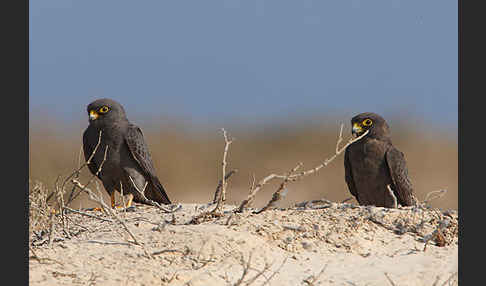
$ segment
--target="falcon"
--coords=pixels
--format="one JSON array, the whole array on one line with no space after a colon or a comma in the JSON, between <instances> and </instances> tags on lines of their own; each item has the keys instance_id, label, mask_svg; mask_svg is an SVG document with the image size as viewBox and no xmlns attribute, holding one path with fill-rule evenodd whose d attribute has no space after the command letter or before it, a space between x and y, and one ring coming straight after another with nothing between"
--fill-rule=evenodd
<instances>
[{"instance_id":1,"label":"falcon","mask_svg":"<svg viewBox=\"0 0 486 286\"><path fill-rule=\"evenodd\" d=\"M148 199L161 204L172 204L157 176L148 147L144 139L141 129L127 119L125 111L122 105L111 99L104 98L93 101L87 107L89 118L89 125L83 133L83 149L86 162L92 157L88 165L90 172L101 180L105 189L111 197L111 207L115 209L115 190L129 196L126 207L130 207L133 201L138 203L151 204Z\"/></svg>"},{"instance_id":2,"label":"falcon","mask_svg":"<svg viewBox=\"0 0 486 286\"><path fill-rule=\"evenodd\" d=\"M360 205L372 205L382 207L393 208L399 204L402 206L411 206L416 202L412 185L408 175L408 171L404 154L393 145L390 134L390 129L384 118L375 113L367 112L354 116L351 120L352 130L352 134L357 137L369 131L364 137L347 147L344 160L345 178L349 191L356 199Z\"/></svg>"}]
</instances>

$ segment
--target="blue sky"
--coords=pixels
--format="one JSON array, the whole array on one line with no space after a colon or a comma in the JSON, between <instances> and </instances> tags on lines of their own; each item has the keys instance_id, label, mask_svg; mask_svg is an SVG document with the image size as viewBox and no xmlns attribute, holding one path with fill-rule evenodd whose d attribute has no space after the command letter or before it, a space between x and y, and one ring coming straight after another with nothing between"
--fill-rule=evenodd
<instances>
[{"instance_id":1,"label":"blue sky","mask_svg":"<svg viewBox=\"0 0 486 286\"><path fill-rule=\"evenodd\" d=\"M251 0L211 1L160 0L156 1L92 0L43 0L30 2L30 23L29 80L31 120L41 113L47 112L61 122L74 122L86 119L85 107L92 99L108 97L118 100L126 107L130 119L167 117L221 126L220 122L253 122L273 120L287 120L302 117L329 114L347 118L359 112L372 111L402 119L413 117L416 121L447 127L457 133L458 47L457 0L396 0L370 1L350 0L318 1Z\"/></svg>"}]
</instances>

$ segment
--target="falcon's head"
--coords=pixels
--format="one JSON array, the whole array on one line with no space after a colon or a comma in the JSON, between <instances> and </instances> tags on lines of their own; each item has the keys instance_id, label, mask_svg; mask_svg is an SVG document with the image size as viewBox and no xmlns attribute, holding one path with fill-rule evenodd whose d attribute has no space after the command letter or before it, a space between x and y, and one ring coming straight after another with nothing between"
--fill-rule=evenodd
<instances>
[{"instance_id":1,"label":"falcon's head","mask_svg":"<svg viewBox=\"0 0 486 286\"><path fill-rule=\"evenodd\" d=\"M389 127L385 120L378 114L369 112L365 112L354 116L351 120L352 130L352 134L357 137L361 135L369 129L369 133L364 137L368 137L378 139L385 139L390 140L390 134Z\"/></svg>"},{"instance_id":2,"label":"falcon's head","mask_svg":"<svg viewBox=\"0 0 486 286\"><path fill-rule=\"evenodd\" d=\"M95 124L99 126L114 123L126 119L125 111L122 105L115 101L107 98L102 98L104 99L99 99L92 102L87 106L87 111L89 115L89 120L90 124Z\"/></svg>"}]
</instances>

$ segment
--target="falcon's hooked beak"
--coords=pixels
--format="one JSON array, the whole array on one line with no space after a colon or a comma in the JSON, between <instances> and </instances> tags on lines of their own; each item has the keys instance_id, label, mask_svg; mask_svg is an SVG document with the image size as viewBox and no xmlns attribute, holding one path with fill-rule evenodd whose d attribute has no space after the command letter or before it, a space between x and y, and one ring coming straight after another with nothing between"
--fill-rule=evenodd
<instances>
[{"instance_id":1,"label":"falcon's hooked beak","mask_svg":"<svg viewBox=\"0 0 486 286\"><path fill-rule=\"evenodd\" d=\"M356 137L360 136L362 134L363 130L362 126L358 123L354 123L352 129L352 134Z\"/></svg>"},{"instance_id":2,"label":"falcon's hooked beak","mask_svg":"<svg viewBox=\"0 0 486 286\"><path fill-rule=\"evenodd\" d=\"M89 113L89 121L92 121L97 119L99 115L96 111L92 110Z\"/></svg>"}]
</instances>

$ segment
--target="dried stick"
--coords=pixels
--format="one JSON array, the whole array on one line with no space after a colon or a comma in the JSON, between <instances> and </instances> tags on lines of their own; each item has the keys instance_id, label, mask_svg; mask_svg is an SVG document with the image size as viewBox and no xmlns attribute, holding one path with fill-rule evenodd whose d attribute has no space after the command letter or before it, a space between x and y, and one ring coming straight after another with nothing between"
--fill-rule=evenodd
<instances>
[{"instance_id":1,"label":"dried stick","mask_svg":"<svg viewBox=\"0 0 486 286\"><path fill-rule=\"evenodd\" d=\"M123 220L118 217L112 208L107 206L102 197L101 194L98 196L92 191L84 185L80 183L77 179L73 178L72 183L82 190L88 193L90 199L100 204L101 205L103 210L115 219L115 221L119 223L131 237L133 241L132 243L141 247L145 253L149 258L153 258L152 257L145 248L137 239L136 237L131 231L128 227Z\"/></svg>"},{"instance_id":2,"label":"dried stick","mask_svg":"<svg viewBox=\"0 0 486 286\"><path fill-rule=\"evenodd\" d=\"M330 158L326 159L319 165L310 170L304 171L298 174L290 176L291 181L294 181L302 177L307 176L316 172L330 163L339 155L350 145L359 140L365 136L369 133L369 130L366 131L361 135L355 138L350 138L348 142L341 148L339 148L339 144L342 142L343 138L342 139L343 124L341 124L341 126L339 136L337 141L335 154L333 154Z\"/></svg>"},{"instance_id":3,"label":"dried stick","mask_svg":"<svg viewBox=\"0 0 486 286\"><path fill-rule=\"evenodd\" d=\"M385 276L392 286L396 286L396 285L390 277L389 277L387 272L384 272L384 274Z\"/></svg>"},{"instance_id":4,"label":"dried stick","mask_svg":"<svg viewBox=\"0 0 486 286\"><path fill-rule=\"evenodd\" d=\"M458 272L454 272L453 274L452 272L452 276L451 274L448 279L445 281L444 282L442 285L446 285L446 284L451 282L452 278L458 274Z\"/></svg>"},{"instance_id":5,"label":"dried stick","mask_svg":"<svg viewBox=\"0 0 486 286\"><path fill-rule=\"evenodd\" d=\"M87 187L101 171L107 157L108 148L108 144L105 149L104 156L102 161L97 171L91 178L86 185L81 184L76 178L72 178L71 181L74 185L87 193L88 193L90 199L100 204L105 212L111 215L117 222L123 226L123 227L133 240L134 244L141 246L145 253L149 258L153 258L147 251L143 245L137 240L135 235L131 232L127 225L121 220L111 208L106 205L100 193L100 197L95 194L89 189Z\"/></svg>"},{"instance_id":6,"label":"dried stick","mask_svg":"<svg viewBox=\"0 0 486 286\"><path fill-rule=\"evenodd\" d=\"M266 210L275 204L275 202L276 202L281 199L284 195L282 194L286 186L286 185L289 181L289 176L291 175L299 169L303 164L304 163L300 163L295 167L289 171L282 183L281 183L279 187L274 193L269 201L263 208L258 211L253 212L256 214L258 214Z\"/></svg>"},{"instance_id":7,"label":"dried stick","mask_svg":"<svg viewBox=\"0 0 486 286\"><path fill-rule=\"evenodd\" d=\"M326 159L319 165L309 170L303 171L297 174L286 176L288 175L283 175L273 174L269 175L261 180L250 192L247 198L241 202L240 206L233 211L238 212L242 212L247 205L252 202L257 193L265 184L271 180L276 178L280 179L287 180L287 183L296 181L304 177L312 174L318 171L322 168L326 166L330 163L339 155L350 145L359 140L368 134L369 130L366 131L361 135L355 138L351 138L342 148L339 148L340 143L342 142L343 138L342 139L343 124L341 124L339 135L336 145L335 153L330 158Z\"/></svg>"},{"instance_id":8,"label":"dried stick","mask_svg":"<svg viewBox=\"0 0 486 286\"><path fill-rule=\"evenodd\" d=\"M312 275L303 281L304 282L308 285L312 286L316 285L313 283L316 283L321 275L323 274L326 269L328 265L327 263L318 274L314 276L315 275Z\"/></svg>"},{"instance_id":9,"label":"dried stick","mask_svg":"<svg viewBox=\"0 0 486 286\"><path fill-rule=\"evenodd\" d=\"M229 148L229 146L233 141L234 140L228 138L226 130L222 127L223 137L224 135L225 144L222 162L222 172L221 187L221 191L218 196L218 187L215 194L215 199L217 200L217 204L215 209L212 211L216 211L221 212L223 207L226 200L226 174L227 156Z\"/></svg>"},{"instance_id":10,"label":"dried stick","mask_svg":"<svg viewBox=\"0 0 486 286\"><path fill-rule=\"evenodd\" d=\"M245 282L247 286L252 284L253 283L261 276L271 268L273 264L269 264L268 262L265 262L265 264L262 270L259 270L257 274L253 277L249 279Z\"/></svg>"},{"instance_id":11,"label":"dried stick","mask_svg":"<svg viewBox=\"0 0 486 286\"><path fill-rule=\"evenodd\" d=\"M233 141L235 139L229 139L226 131L224 128L222 129L225 142L222 164L222 179L220 180L216 189L212 203L217 205L211 210L206 211L192 217L192 219L185 224L196 224L200 223L200 220L212 217L220 217L222 214L222 210L224 205L226 193L227 180L231 177L230 176L237 172L237 169L232 170L226 174L227 157L229 146ZM211 205L209 202L208 206Z\"/></svg>"},{"instance_id":12,"label":"dried stick","mask_svg":"<svg viewBox=\"0 0 486 286\"><path fill-rule=\"evenodd\" d=\"M76 179L72 179L72 183L87 193L88 193L90 199L100 204L103 210L110 215L119 223L122 225L132 238L134 242L134 244L139 245L141 245L140 244L133 233L129 230L125 223L116 215L111 207L108 207L101 196L96 195L93 191L88 188Z\"/></svg>"},{"instance_id":13,"label":"dried stick","mask_svg":"<svg viewBox=\"0 0 486 286\"><path fill-rule=\"evenodd\" d=\"M147 198L146 197L144 194L144 192L148 184L148 181L146 181L144 186L142 190L139 189L130 175L129 178L131 180L132 184L139 194L141 195L145 202L149 203L150 205L155 206L166 213L172 213L180 209L181 209L182 206L180 204L173 209L172 210L165 208L158 203L154 201Z\"/></svg>"},{"instance_id":14,"label":"dried stick","mask_svg":"<svg viewBox=\"0 0 486 286\"><path fill-rule=\"evenodd\" d=\"M214 196L213 201L212 203L215 204L218 202L218 199L220 195L223 182L223 180L220 180L217 186ZM225 175L225 180L226 182L229 178L230 177L238 171L237 169L233 169L235 170L231 170L228 174Z\"/></svg>"},{"instance_id":15,"label":"dried stick","mask_svg":"<svg viewBox=\"0 0 486 286\"><path fill-rule=\"evenodd\" d=\"M93 218L108 222L113 222L112 220L103 218L98 216L92 215L88 213L73 209L72 209L68 207L64 207L63 209L69 211L69 212L73 212L81 215Z\"/></svg>"},{"instance_id":16,"label":"dried stick","mask_svg":"<svg viewBox=\"0 0 486 286\"><path fill-rule=\"evenodd\" d=\"M427 204L433 200L440 198L446 194L447 192L447 190L445 189L441 189L443 190L432 191L427 194L423 202L423 204Z\"/></svg>"},{"instance_id":17,"label":"dried stick","mask_svg":"<svg viewBox=\"0 0 486 286\"><path fill-rule=\"evenodd\" d=\"M426 250L427 245L430 240L434 239L439 247L442 247L446 245L446 241L444 236L442 232L445 228L449 226L450 222L450 220L446 218L440 221L438 226L431 234L427 235L423 238L424 242L425 242L423 251L425 252Z\"/></svg>"},{"instance_id":18,"label":"dried stick","mask_svg":"<svg viewBox=\"0 0 486 286\"><path fill-rule=\"evenodd\" d=\"M243 253L242 255L241 253L240 262L243 267L243 272L241 277L240 278L233 286L237 286L241 285L241 284L248 273L249 270L251 266L251 261L253 252L251 252L250 251L248 260L245 264Z\"/></svg>"},{"instance_id":19,"label":"dried stick","mask_svg":"<svg viewBox=\"0 0 486 286\"><path fill-rule=\"evenodd\" d=\"M288 255L283 261L282 263L277 270L274 271L270 277L266 279L266 280L262 285L262 286L267 285L274 276L278 273L279 273L279 272L286 262L288 258Z\"/></svg>"},{"instance_id":20,"label":"dried stick","mask_svg":"<svg viewBox=\"0 0 486 286\"><path fill-rule=\"evenodd\" d=\"M353 197L349 197L345 199L340 202L343 203L343 204L353 199Z\"/></svg>"},{"instance_id":21,"label":"dried stick","mask_svg":"<svg viewBox=\"0 0 486 286\"><path fill-rule=\"evenodd\" d=\"M99 131L99 136L98 141L93 151L88 158L88 159L85 163L78 167L78 169L71 173L64 181L61 187L62 193L63 195L64 191L64 188L66 184L70 179L74 177L77 178L79 177L79 174L82 169L90 164L101 143L102 130ZM70 194L68 201L66 205L68 205L76 198L72 196L75 189L76 188L73 188ZM106 152L107 147L105 148L105 154ZM78 194L82 192L80 190L80 192Z\"/></svg>"},{"instance_id":22,"label":"dried stick","mask_svg":"<svg viewBox=\"0 0 486 286\"><path fill-rule=\"evenodd\" d=\"M392 196L394 204L393 205L394 208L398 208L398 205L396 196L394 194L393 190L391 188L390 184L388 184L387 187L389 194Z\"/></svg>"}]
</instances>

